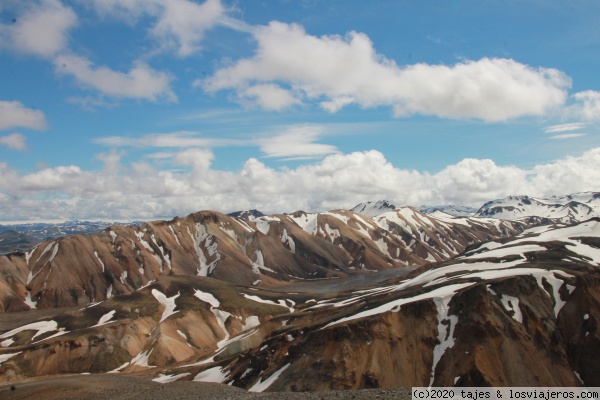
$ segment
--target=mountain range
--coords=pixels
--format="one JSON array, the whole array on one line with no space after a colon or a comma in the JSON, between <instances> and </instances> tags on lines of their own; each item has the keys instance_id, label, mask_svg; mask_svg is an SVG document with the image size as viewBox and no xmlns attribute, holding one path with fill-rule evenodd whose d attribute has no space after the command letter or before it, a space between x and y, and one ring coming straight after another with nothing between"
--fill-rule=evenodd
<instances>
[{"instance_id":1,"label":"mountain range","mask_svg":"<svg viewBox=\"0 0 600 400\"><path fill-rule=\"evenodd\" d=\"M367 203L348 210L270 215L244 214L230 216L208 210L167 221L155 221L136 226L112 226L94 234L77 234L44 241L31 250L0 256L0 381L11 382L39 376L88 373L132 374L163 383L188 380L229 384L252 391L304 391L388 387L441 386L600 386L600 345L600 220L593 212L598 196L591 192L553 200L518 197L487 203L472 217L458 217L435 209L429 215L410 207L397 207L390 202ZM511 211L515 220L488 217ZM575 213L552 211L559 202Z\"/></svg>"}]
</instances>

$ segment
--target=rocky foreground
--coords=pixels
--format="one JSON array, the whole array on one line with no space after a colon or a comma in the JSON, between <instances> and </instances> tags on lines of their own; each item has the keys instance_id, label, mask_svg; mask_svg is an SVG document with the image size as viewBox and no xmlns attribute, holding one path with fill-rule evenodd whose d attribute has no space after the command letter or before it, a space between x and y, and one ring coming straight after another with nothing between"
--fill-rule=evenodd
<instances>
[{"instance_id":1,"label":"rocky foreground","mask_svg":"<svg viewBox=\"0 0 600 400\"><path fill-rule=\"evenodd\" d=\"M41 398L45 400L77 400L81 399L92 400L121 400L130 399L149 400L162 399L166 400L175 399L198 399L249 400L258 399L267 400L271 399L275 400L348 399L367 400L384 399L406 400L411 398L411 390L402 388L394 389L370 389L343 391L313 392L296 393L292 392L258 393L251 393L239 388L215 383L191 382L176 382L165 384L160 384L136 377L100 374L90 375L67 376L51 379L22 381L16 384L0 386L0 398L10 400Z\"/></svg>"}]
</instances>

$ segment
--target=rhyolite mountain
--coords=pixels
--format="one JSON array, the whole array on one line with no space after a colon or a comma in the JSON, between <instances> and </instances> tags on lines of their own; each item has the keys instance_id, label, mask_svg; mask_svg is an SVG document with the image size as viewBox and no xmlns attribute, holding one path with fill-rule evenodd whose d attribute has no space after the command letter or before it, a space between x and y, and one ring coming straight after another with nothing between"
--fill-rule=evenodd
<instances>
[{"instance_id":1,"label":"rhyolite mountain","mask_svg":"<svg viewBox=\"0 0 600 400\"><path fill-rule=\"evenodd\" d=\"M7 272L0 275L0 308L6 311L21 311L30 309L34 303L37 308L80 306L107 299L115 295L129 293L165 275L210 277L235 284L271 286L302 279L339 278L365 272L393 269L411 269L429 262L446 260L475 243L516 234L528 227L528 223L479 218L457 218L441 213L435 217L423 214L411 208L403 208L371 218L343 210L320 213L297 212L289 215L264 216L250 220L233 218L216 212L206 211L167 221L157 221L135 227L113 226L101 233L88 235L74 235L44 242L29 252L0 257L0 268Z\"/></svg>"},{"instance_id":2,"label":"rhyolite mountain","mask_svg":"<svg viewBox=\"0 0 600 400\"><path fill-rule=\"evenodd\" d=\"M0 381L13 381L29 377L68 373L106 372L144 376L157 381L191 380L226 383L254 391L295 391L381 387L442 386L600 386L600 220L544 225L549 219L530 217L516 222L490 218L459 218L437 211L428 216L412 208L396 208L373 217L341 210L239 219L207 211L168 221L156 221L137 227L113 226L98 234L69 236L44 242L31 251L0 256L0 348Z\"/></svg>"}]
</instances>

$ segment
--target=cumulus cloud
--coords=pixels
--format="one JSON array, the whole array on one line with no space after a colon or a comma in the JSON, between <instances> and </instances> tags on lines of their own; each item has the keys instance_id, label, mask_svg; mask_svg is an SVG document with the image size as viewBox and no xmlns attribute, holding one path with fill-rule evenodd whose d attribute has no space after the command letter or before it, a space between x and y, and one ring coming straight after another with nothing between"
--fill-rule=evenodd
<instances>
[{"instance_id":1,"label":"cumulus cloud","mask_svg":"<svg viewBox=\"0 0 600 400\"><path fill-rule=\"evenodd\" d=\"M598 182L600 182L600 148L595 148L586 152L579 157L569 156L551 163L540 165L534 167L530 179L531 184L539 193L546 194L560 193L565 194L580 191L598 191Z\"/></svg>"},{"instance_id":2,"label":"cumulus cloud","mask_svg":"<svg viewBox=\"0 0 600 400\"><path fill-rule=\"evenodd\" d=\"M257 84L241 90L238 94L242 99L250 99L255 101L262 109L278 111L300 103L302 102L294 96L291 92L280 87L274 84Z\"/></svg>"},{"instance_id":3,"label":"cumulus cloud","mask_svg":"<svg viewBox=\"0 0 600 400\"><path fill-rule=\"evenodd\" d=\"M100 156L105 166L99 171L86 171L77 166L59 166L25 174L19 173L0 161L0 220L96 218L126 219L168 217L183 215L203 209L212 209L225 212L256 207L266 212L289 212L300 209L311 211L350 207L365 200L390 199L404 205L439 204L453 203L479 205L488 200L515 194L539 196L597 190L600 179L600 147L576 157L572 156L526 170L512 166L498 165L491 160L465 159L434 174L394 167L380 152L371 151L331 155L317 162L292 169L273 169L253 157L246 161L239 172L221 171L213 167L214 155L210 150L191 148L175 152L170 160L174 168L160 171L150 162L123 163L121 152L112 152Z\"/></svg>"},{"instance_id":4,"label":"cumulus cloud","mask_svg":"<svg viewBox=\"0 0 600 400\"><path fill-rule=\"evenodd\" d=\"M147 14L157 20L148 33L157 40L162 49L174 49L179 57L187 57L201 49L201 43L207 30L212 29L224 14L225 9L219 0L208 0L200 4L194 1L184 0L94 0L93 3L98 12L105 15L112 15L134 21Z\"/></svg>"},{"instance_id":5,"label":"cumulus cloud","mask_svg":"<svg viewBox=\"0 0 600 400\"><path fill-rule=\"evenodd\" d=\"M19 133L14 133L9 135L0 137L0 144L9 148L22 151L27 149L26 141L25 136Z\"/></svg>"},{"instance_id":6,"label":"cumulus cloud","mask_svg":"<svg viewBox=\"0 0 600 400\"><path fill-rule=\"evenodd\" d=\"M589 90L576 93L572 96L574 104L569 108L570 114L585 120L600 120L600 92L598 91Z\"/></svg>"},{"instance_id":7,"label":"cumulus cloud","mask_svg":"<svg viewBox=\"0 0 600 400\"><path fill-rule=\"evenodd\" d=\"M89 59L73 54L61 54L54 59L54 63L57 73L73 76L79 84L86 88L92 88L108 96L156 101L163 98L169 101L175 101L178 99L169 86L172 77L169 73L154 70L142 62L135 62L131 69L126 73L118 72L103 66L95 67Z\"/></svg>"},{"instance_id":8,"label":"cumulus cloud","mask_svg":"<svg viewBox=\"0 0 600 400\"><path fill-rule=\"evenodd\" d=\"M21 103L17 101L4 101L0 100L0 131L17 127L41 130L45 129L47 125L44 113L40 111L27 108Z\"/></svg>"},{"instance_id":9,"label":"cumulus cloud","mask_svg":"<svg viewBox=\"0 0 600 400\"><path fill-rule=\"evenodd\" d=\"M27 2L23 12L12 25L0 25L0 44L19 52L46 57L50 57L63 50L67 47L69 30L76 26L78 22L77 16L71 8L64 6L59 0L42 0L38 2Z\"/></svg>"},{"instance_id":10,"label":"cumulus cloud","mask_svg":"<svg viewBox=\"0 0 600 400\"><path fill-rule=\"evenodd\" d=\"M207 80L194 82L209 92L233 89L240 98L248 97L248 91L268 84L269 92L277 92L277 98L270 96L268 103L260 96L256 96L257 103L265 108L278 109L295 104L300 93L305 101L318 101L326 111L334 112L347 105L354 104L364 107L390 106L397 116L420 114L451 118L472 118L487 121L503 121L523 116L542 115L564 104L571 81L566 75L555 69L530 67L510 59L493 59L467 60L450 66L421 64L402 66L376 52L371 41L365 34L352 32L345 36L313 36L306 33L301 25L272 22L268 25L252 30L258 46L255 55L221 68Z\"/></svg>"}]
</instances>

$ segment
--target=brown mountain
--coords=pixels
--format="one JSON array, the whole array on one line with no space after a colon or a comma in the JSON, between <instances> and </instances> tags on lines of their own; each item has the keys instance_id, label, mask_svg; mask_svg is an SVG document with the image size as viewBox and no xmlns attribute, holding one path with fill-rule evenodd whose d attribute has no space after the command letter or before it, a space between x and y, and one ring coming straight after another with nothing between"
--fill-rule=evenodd
<instances>
[{"instance_id":1,"label":"brown mountain","mask_svg":"<svg viewBox=\"0 0 600 400\"><path fill-rule=\"evenodd\" d=\"M412 269L428 262L445 260L459 253L472 244L521 232L527 224L477 218L455 218L441 213L437 217L423 214L411 208L404 208L371 218L342 210L311 214L299 212L289 215L264 216L250 221L234 218L215 212L201 212L169 221L158 221L135 227L112 226L100 234L69 236L44 242L28 253L0 257L0 267L5 273L0 276L0 310L17 311L33 308L82 306L120 294L130 293L162 276L206 276L235 284L269 286L302 279L339 278L352 275L395 268Z\"/></svg>"},{"instance_id":2,"label":"brown mountain","mask_svg":"<svg viewBox=\"0 0 600 400\"><path fill-rule=\"evenodd\" d=\"M254 391L288 391L423 386L580 386L598 386L600 335L596 327L600 312L600 221L594 220L567 227L538 226L508 239L503 231L491 242L472 244L458 256L430 263L426 258L437 258L486 234L484 229L509 229L502 221L426 217L409 209L376 220L343 212L273 216L243 223L215 213L200 213L172 221L152 223L138 229L114 229L97 236L76 236L42 244L30 255L4 257L2 272L10 271L15 281L29 279L24 265L33 268L29 285L37 310L0 314L0 379L6 381L61 373L108 372L146 377L159 381L190 380L227 383ZM50 278L63 272L67 265L78 272L81 295L76 289L75 278L65 277L63 287ZM89 266L60 260L66 249L94 262ZM406 248L422 253L409 260L400 258ZM19 287L17 283L6 310L13 310ZM70 304L62 297L67 288L74 294ZM78 307L47 308L61 302L67 306L86 302ZM101 287L98 276L114 278ZM83 301L94 293L98 304ZM185 248L194 255L186 265ZM98 295L110 291L110 296L106 300ZM510 224L511 229L521 230L525 227ZM412 232L412 240L400 234Z\"/></svg>"}]
</instances>

